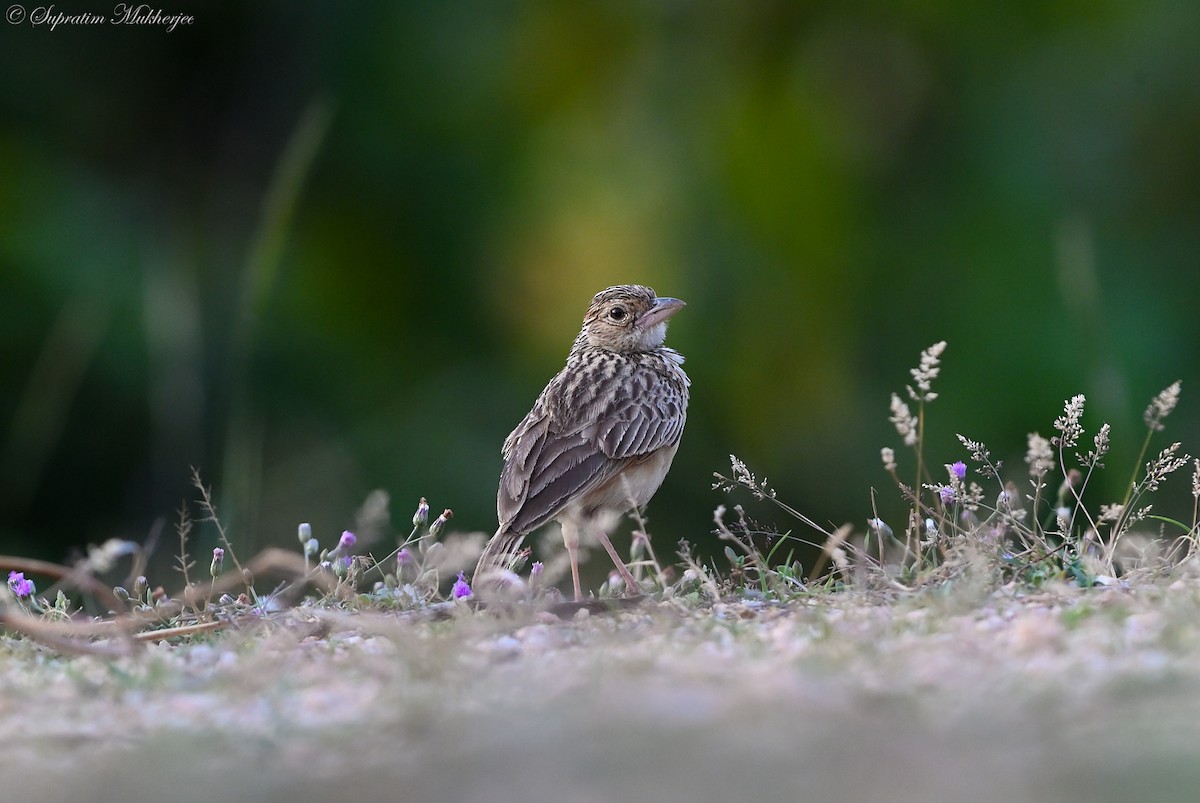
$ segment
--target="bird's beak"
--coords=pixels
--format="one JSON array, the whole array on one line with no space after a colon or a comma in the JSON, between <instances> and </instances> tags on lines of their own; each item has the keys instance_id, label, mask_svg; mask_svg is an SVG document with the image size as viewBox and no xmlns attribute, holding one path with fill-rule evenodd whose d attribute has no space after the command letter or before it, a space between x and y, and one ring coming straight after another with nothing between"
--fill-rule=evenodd
<instances>
[{"instance_id":1,"label":"bird's beak","mask_svg":"<svg viewBox=\"0 0 1200 803\"><path fill-rule=\"evenodd\" d=\"M649 328L666 321L687 304L681 300L668 297L661 297L656 299L654 306L644 314L638 322L640 327Z\"/></svg>"}]
</instances>

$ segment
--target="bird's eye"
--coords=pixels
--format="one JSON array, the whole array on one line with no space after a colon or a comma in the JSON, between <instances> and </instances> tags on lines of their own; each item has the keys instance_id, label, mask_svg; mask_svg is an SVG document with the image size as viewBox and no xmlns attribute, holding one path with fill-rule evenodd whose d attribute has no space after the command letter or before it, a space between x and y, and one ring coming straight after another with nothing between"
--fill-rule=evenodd
<instances>
[{"instance_id":1,"label":"bird's eye","mask_svg":"<svg viewBox=\"0 0 1200 803\"><path fill-rule=\"evenodd\" d=\"M613 321L621 321L626 317L627 313L626 309L621 306L615 306L610 309L609 316Z\"/></svg>"}]
</instances>

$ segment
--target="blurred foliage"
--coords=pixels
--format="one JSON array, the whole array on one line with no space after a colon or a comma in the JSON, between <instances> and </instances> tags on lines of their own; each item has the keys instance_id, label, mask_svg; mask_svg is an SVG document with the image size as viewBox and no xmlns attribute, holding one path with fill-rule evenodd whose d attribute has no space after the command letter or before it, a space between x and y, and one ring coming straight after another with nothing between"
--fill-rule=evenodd
<instances>
[{"instance_id":1,"label":"blurred foliage","mask_svg":"<svg viewBox=\"0 0 1200 803\"><path fill-rule=\"evenodd\" d=\"M709 482L733 451L813 519L863 524L875 486L885 519L904 510L879 464L878 447L901 444L886 419L889 392L902 389L922 347L950 341L929 424L928 454L960 459L959 430L1019 466L1027 431L1047 431L1068 395L1088 394L1087 426L1114 423L1113 496L1119 496L1141 433L1140 410L1167 383L1183 378L1184 399L1166 434L1197 450L1200 241L1200 6L1170 0L1039 3L642 2L205 3L166 9L195 15L191 27L7 25L0 32L0 522L2 550L51 557L116 534L139 539L187 498L190 464L214 485L233 536L252 547L291 540L301 520L328 541L352 522L354 507L376 486L388 490L401 523L421 496L456 510L455 526L491 532L500 443L562 361L590 295L609 284L636 280L690 303L669 334L695 382L691 420L674 469L649 511L651 530L668 552L679 537L703 543L717 499Z\"/></svg>"}]
</instances>

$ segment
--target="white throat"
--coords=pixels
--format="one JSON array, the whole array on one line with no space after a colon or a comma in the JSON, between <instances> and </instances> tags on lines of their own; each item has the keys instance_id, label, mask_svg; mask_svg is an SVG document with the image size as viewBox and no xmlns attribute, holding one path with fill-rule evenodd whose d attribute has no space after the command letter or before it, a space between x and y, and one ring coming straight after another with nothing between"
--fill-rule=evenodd
<instances>
[{"instance_id":1,"label":"white throat","mask_svg":"<svg viewBox=\"0 0 1200 803\"><path fill-rule=\"evenodd\" d=\"M642 346L646 351L654 350L662 346L665 341L667 326L666 322L662 322L652 327L645 332L642 339Z\"/></svg>"}]
</instances>

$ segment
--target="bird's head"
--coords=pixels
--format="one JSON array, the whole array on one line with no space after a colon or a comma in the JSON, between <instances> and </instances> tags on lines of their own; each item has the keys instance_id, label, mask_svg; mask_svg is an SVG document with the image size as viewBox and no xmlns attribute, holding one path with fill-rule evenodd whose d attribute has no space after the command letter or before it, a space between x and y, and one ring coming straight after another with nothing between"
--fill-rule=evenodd
<instances>
[{"instance_id":1,"label":"bird's head","mask_svg":"<svg viewBox=\"0 0 1200 803\"><path fill-rule=\"evenodd\" d=\"M675 298L658 298L652 288L639 285L620 285L605 289L594 297L585 315L583 327L577 343L618 352L633 352L650 351L661 347L666 337L667 321L686 304Z\"/></svg>"}]
</instances>

